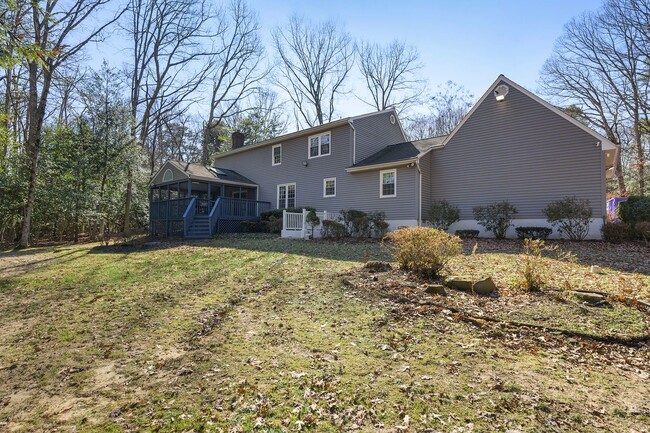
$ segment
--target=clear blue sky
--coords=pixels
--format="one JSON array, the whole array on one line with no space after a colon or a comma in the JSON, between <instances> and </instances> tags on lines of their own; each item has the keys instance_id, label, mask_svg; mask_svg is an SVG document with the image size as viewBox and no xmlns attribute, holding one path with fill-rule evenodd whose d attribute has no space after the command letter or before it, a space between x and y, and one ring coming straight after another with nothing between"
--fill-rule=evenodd
<instances>
[{"instance_id":1,"label":"clear blue sky","mask_svg":"<svg viewBox=\"0 0 650 433\"><path fill-rule=\"evenodd\" d=\"M366 1L345 0L313 1L281 0L250 0L251 6L259 12L266 34L275 26L283 24L291 14L297 13L314 20L333 18L341 22L354 37L385 43L397 38L417 47L425 67L422 73L432 87L451 79L464 86L478 98L501 72L530 90L535 90L541 67L550 54L557 37L561 34L564 24L574 16L600 8L603 0L519 0L487 1L472 0L423 1L388 0ZM349 99L345 104L342 115L352 115L368 109L362 104Z\"/></svg>"}]
</instances>

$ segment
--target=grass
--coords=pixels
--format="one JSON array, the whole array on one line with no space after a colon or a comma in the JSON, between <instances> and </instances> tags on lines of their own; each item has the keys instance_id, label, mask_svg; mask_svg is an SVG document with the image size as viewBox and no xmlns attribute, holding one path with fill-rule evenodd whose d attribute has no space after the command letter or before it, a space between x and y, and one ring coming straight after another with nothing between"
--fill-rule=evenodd
<instances>
[{"instance_id":1,"label":"grass","mask_svg":"<svg viewBox=\"0 0 650 433\"><path fill-rule=\"evenodd\" d=\"M614 347L608 356L599 351L578 353L576 341L551 347L505 330L498 337L442 315L422 314L399 317L394 301L371 291L363 291L341 284L341 277L369 260L388 260L387 252L377 244L341 244L284 240L262 235L234 235L191 244L169 243L146 247L102 247L96 244L0 253L0 430L17 431L231 431L423 431L504 431L509 428L525 431L626 431L650 423L648 376L647 350ZM646 297L650 281L642 251L617 246L610 252L599 243L564 244L578 255L578 263L552 262L576 286ZM570 324L574 310L535 309L528 304L512 310L523 321L533 316L559 326L572 326L590 332L647 332L647 318L636 310L610 309ZM500 287L506 289L515 276L517 243L480 241L476 255L467 254L452 263L450 273L492 274ZM605 274L590 274L591 264L602 266ZM548 284L560 287L566 279L559 277ZM501 298L516 303L517 295ZM627 357L641 359L630 364Z\"/></svg>"}]
</instances>

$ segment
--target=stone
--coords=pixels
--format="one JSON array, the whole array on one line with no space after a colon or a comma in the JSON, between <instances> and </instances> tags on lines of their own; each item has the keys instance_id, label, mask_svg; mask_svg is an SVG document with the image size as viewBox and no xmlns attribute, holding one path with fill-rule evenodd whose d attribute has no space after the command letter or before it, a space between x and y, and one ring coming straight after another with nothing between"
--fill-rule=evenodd
<instances>
[{"instance_id":1,"label":"stone","mask_svg":"<svg viewBox=\"0 0 650 433\"><path fill-rule=\"evenodd\" d=\"M573 295L581 301L590 304L599 304L608 302L606 296L597 293L589 292L576 291L572 291L571 294Z\"/></svg>"},{"instance_id":2,"label":"stone","mask_svg":"<svg viewBox=\"0 0 650 433\"><path fill-rule=\"evenodd\" d=\"M437 295L446 296L446 292L444 286L439 284L434 284L430 285L427 285L423 287L425 293L433 295Z\"/></svg>"},{"instance_id":3,"label":"stone","mask_svg":"<svg viewBox=\"0 0 650 433\"><path fill-rule=\"evenodd\" d=\"M457 276L448 278L445 282L446 286L454 289L468 292L472 292L484 296L488 296L497 292L497 288L491 277L489 277L474 281L472 278L464 277L455 277Z\"/></svg>"},{"instance_id":4,"label":"stone","mask_svg":"<svg viewBox=\"0 0 650 433\"><path fill-rule=\"evenodd\" d=\"M390 263L383 261L368 261L364 266L364 268L371 270L369 271L380 272L384 272L388 271L392 269L392 265Z\"/></svg>"}]
</instances>

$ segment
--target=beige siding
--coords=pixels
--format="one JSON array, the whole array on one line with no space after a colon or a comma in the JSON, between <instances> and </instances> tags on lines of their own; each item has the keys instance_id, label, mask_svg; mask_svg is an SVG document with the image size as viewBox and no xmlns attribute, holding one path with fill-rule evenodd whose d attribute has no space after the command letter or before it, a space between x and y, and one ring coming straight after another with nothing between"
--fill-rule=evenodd
<instances>
[{"instance_id":1,"label":"beige siding","mask_svg":"<svg viewBox=\"0 0 650 433\"><path fill-rule=\"evenodd\" d=\"M604 161L602 152L595 138L511 86L505 101L497 102L491 94L486 98L443 149L431 151L426 157L430 160L432 177L429 183L430 191L426 200L446 199L461 208L461 219L473 219L472 207L508 199L518 210L517 218L544 218L542 210L549 202L571 195L590 200L596 218L602 217L604 209Z\"/></svg>"}]
</instances>

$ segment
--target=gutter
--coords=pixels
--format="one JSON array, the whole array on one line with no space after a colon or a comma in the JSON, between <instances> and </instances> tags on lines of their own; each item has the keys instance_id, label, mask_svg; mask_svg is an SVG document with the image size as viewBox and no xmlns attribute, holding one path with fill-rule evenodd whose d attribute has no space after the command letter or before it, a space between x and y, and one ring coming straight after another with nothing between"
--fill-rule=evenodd
<instances>
[{"instance_id":1,"label":"gutter","mask_svg":"<svg viewBox=\"0 0 650 433\"><path fill-rule=\"evenodd\" d=\"M349 173L377 170L378 169L398 167L405 165L408 165L412 163L417 163L418 159L416 156L415 158L411 158L403 160L385 163L369 165L357 167L349 167L344 170Z\"/></svg>"},{"instance_id":2,"label":"gutter","mask_svg":"<svg viewBox=\"0 0 650 433\"><path fill-rule=\"evenodd\" d=\"M419 181L418 207L417 211L418 217L418 225L419 227L422 223L422 173L420 167L420 160L419 157L416 161L416 167L418 171Z\"/></svg>"}]
</instances>

